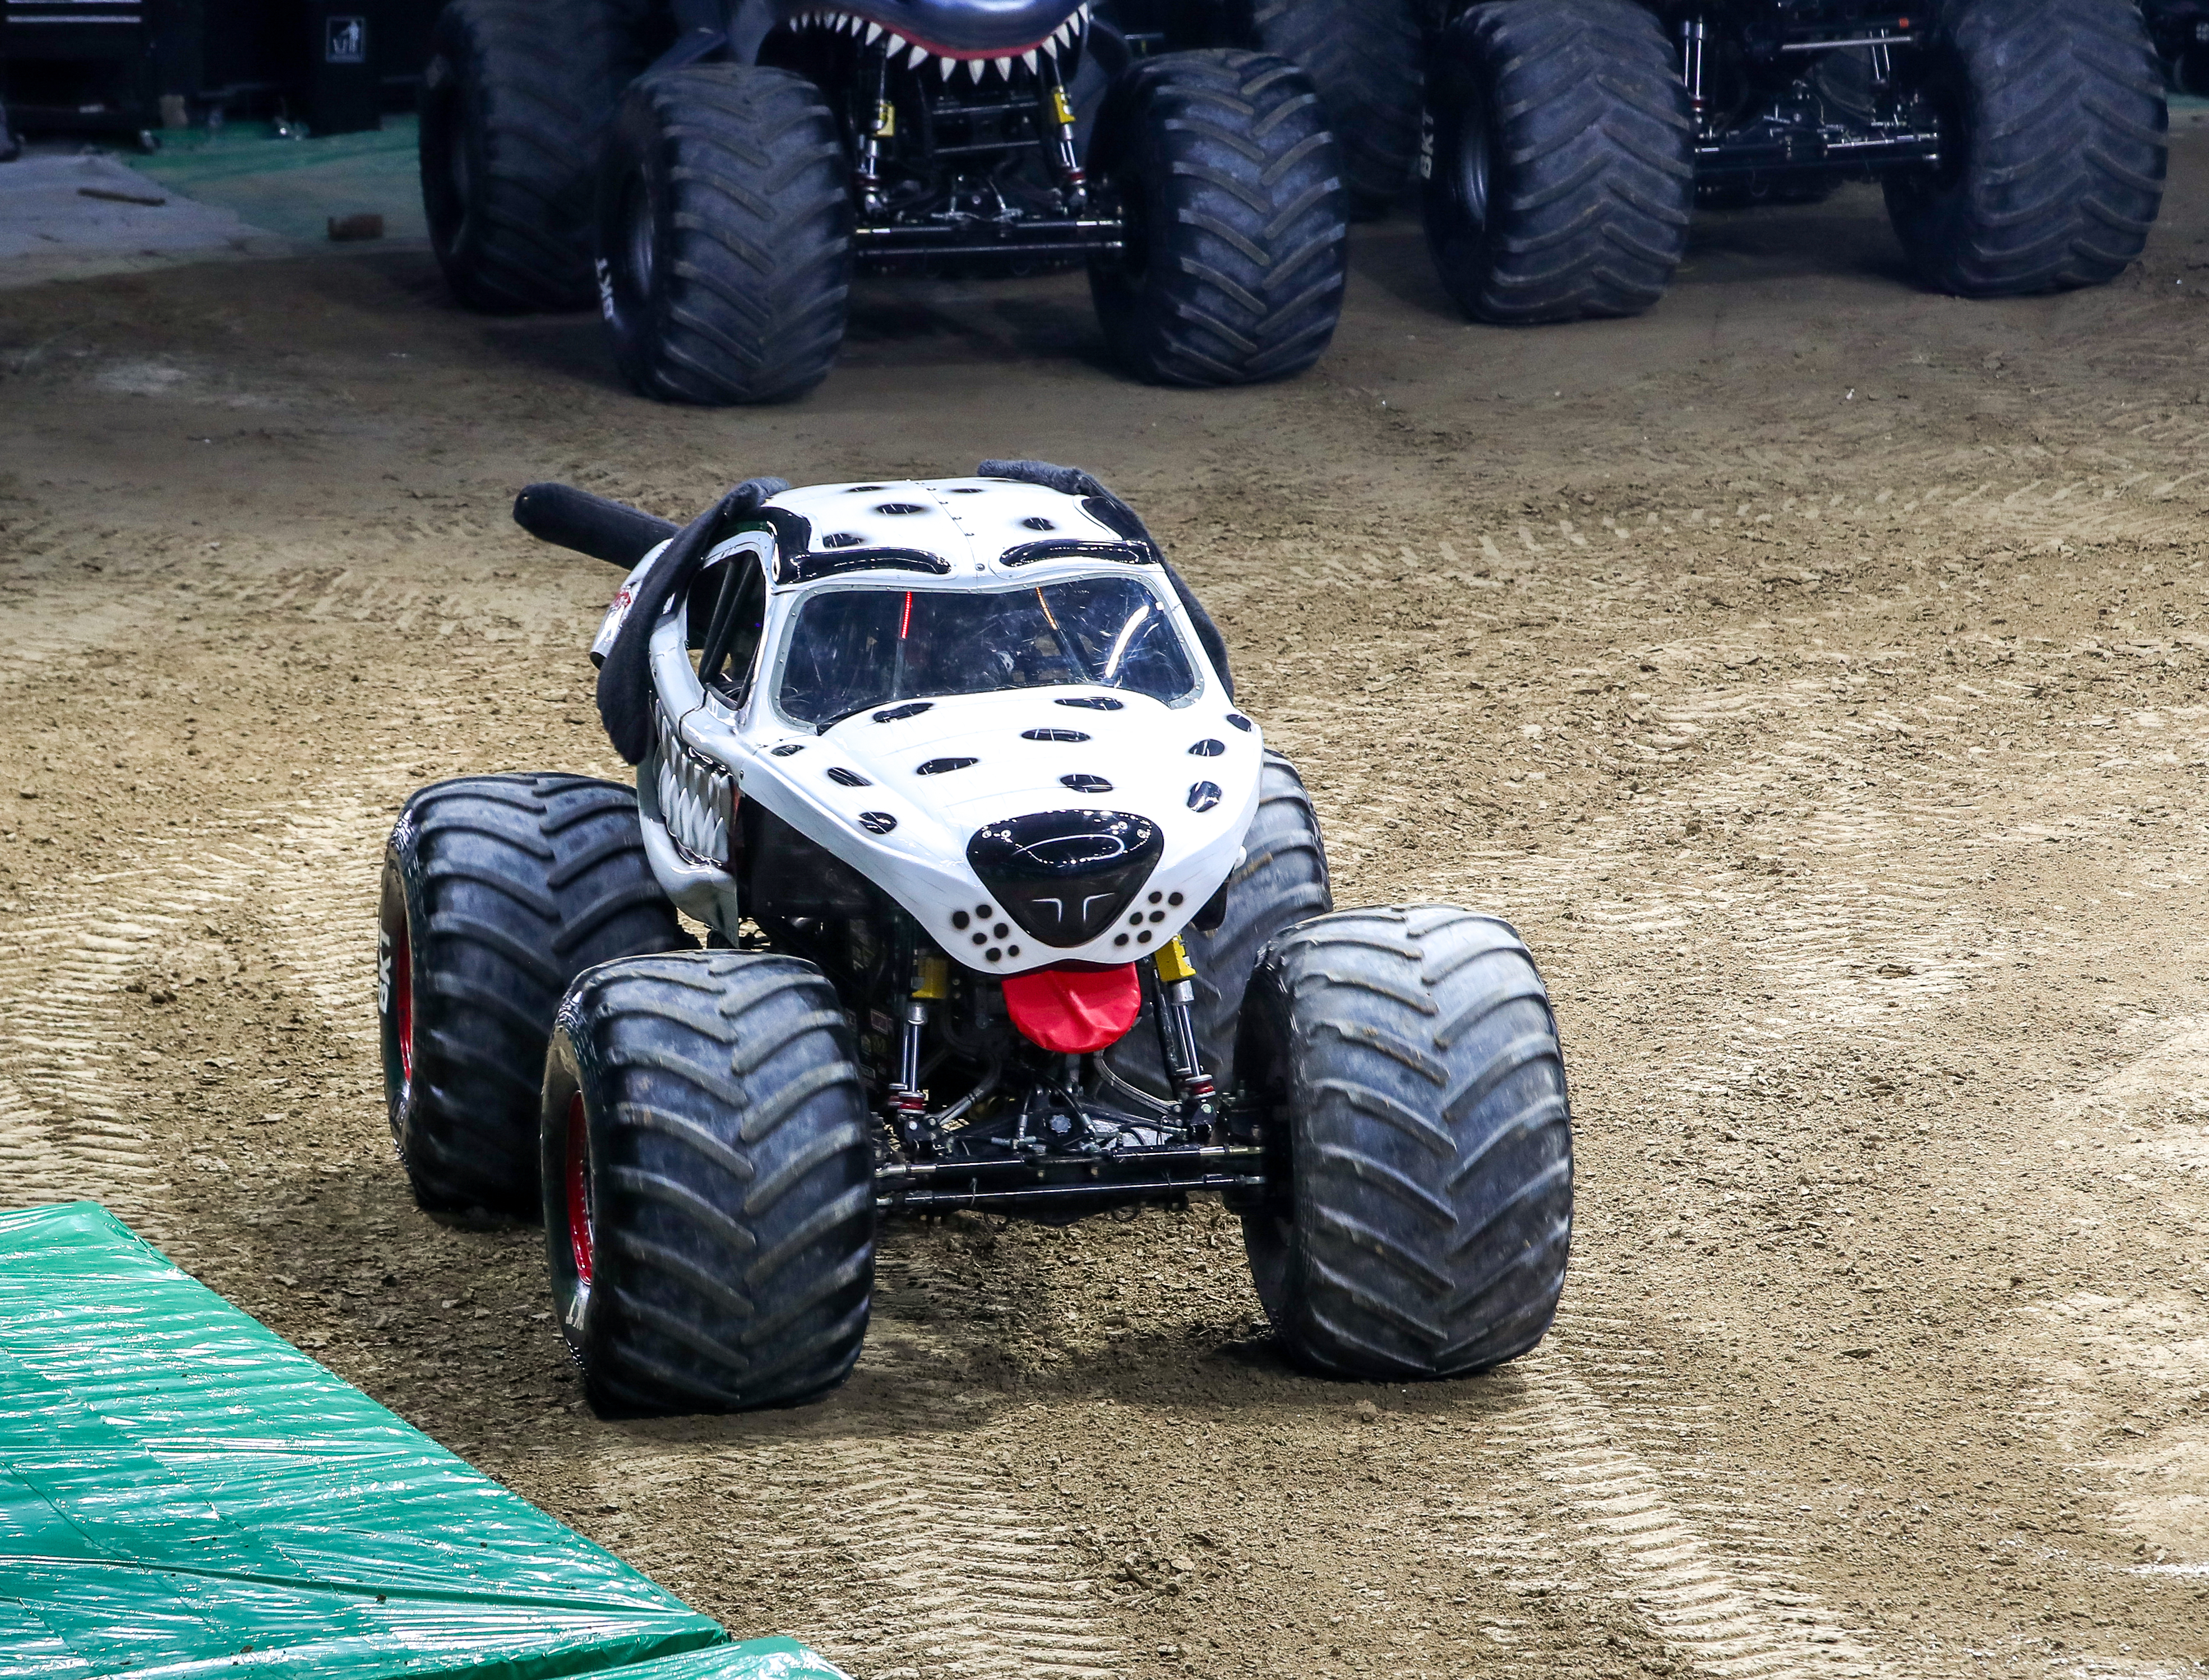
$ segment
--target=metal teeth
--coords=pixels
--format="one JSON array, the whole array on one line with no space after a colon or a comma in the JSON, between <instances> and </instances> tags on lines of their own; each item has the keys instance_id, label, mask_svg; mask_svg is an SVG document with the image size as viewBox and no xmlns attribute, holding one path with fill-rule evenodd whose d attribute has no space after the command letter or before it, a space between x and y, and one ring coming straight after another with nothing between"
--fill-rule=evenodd
<instances>
[{"instance_id":1,"label":"metal teeth","mask_svg":"<svg viewBox=\"0 0 2209 1680\"><path fill-rule=\"evenodd\" d=\"M956 62L948 57L942 57L937 60L939 64L942 81L948 82Z\"/></svg>"},{"instance_id":2,"label":"metal teeth","mask_svg":"<svg viewBox=\"0 0 2209 1680\"><path fill-rule=\"evenodd\" d=\"M864 39L866 44L870 45L885 34L885 30L878 22L868 21Z\"/></svg>"},{"instance_id":3,"label":"metal teeth","mask_svg":"<svg viewBox=\"0 0 2209 1680\"><path fill-rule=\"evenodd\" d=\"M924 47L916 45L911 47L907 58L908 68L917 68L928 59L930 55Z\"/></svg>"},{"instance_id":4,"label":"metal teeth","mask_svg":"<svg viewBox=\"0 0 2209 1680\"><path fill-rule=\"evenodd\" d=\"M1021 55L1022 61L1032 74L1038 69L1038 51L1032 47Z\"/></svg>"},{"instance_id":5,"label":"metal teeth","mask_svg":"<svg viewBox=\"0 0 2209 1680\"><path fill-rule=\"evenodd\" d=\"M1002 77L1009 81L1013 60L1010 57L1002 57L992 61L995 68Z\"/></svg>"}]
</instances>

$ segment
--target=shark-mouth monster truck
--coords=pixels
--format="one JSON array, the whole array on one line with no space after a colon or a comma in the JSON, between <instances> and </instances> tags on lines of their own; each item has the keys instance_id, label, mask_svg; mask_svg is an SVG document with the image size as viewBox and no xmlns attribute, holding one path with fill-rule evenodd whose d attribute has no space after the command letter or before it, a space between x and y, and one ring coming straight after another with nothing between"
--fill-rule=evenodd
<instances>
[{"instance_id":1,"label":"shark-mouth monster truck","mask_svg":"<svg viewBox=\"0 0 2209 1680\"><path fill-rule=\"evenodd\" d=\"M684 0L667 8L599 0L455 0L440 16L424 87L422 183L433 247L456 294L481 309L573 306L590 274L623 376L644 395L701 404L763 403L801 394L826 376L843 340L854 273L1086 262L1108 350L1137 377L1171 385L1231 385L1301 372L1327 348L1339 313L1347 261L1341 155L1309 78L1284 58L1219 46L1129 58L1124 37L1093 20L1087 0Z\"/></svg>"},{"instance_id":2,"label":"shark-mouth monster truck","mask_svg":"<svg viewBox=\"0 0 2209 1680\"><path fill-rule=\"evenodd\" d=\"M629 1413L746 1408L805 1400L840 1382L861 1349L879 1220L978 1209L1059 1224L1112 1207L1216 1194L1241 1215L1257 1293L1287 1351L1321 1371L1395 1379L1477 1370L1531 1349L1546 1331L1562 1289L1571 1229L1571 1139L1562 1057L1547 995L1524 943L1502 921L1442 904L1334 911L1316 818L1299 778L1234 702L1220 637L1132 509L1080 471L993 461L969 479L809 486L750 480L683 528L557 485L523 491L515 516L539 536L633 567L599 635L599 705L636 789L568 774L468 776L414 794L388 841L380 915L380 1016L389 1111L400 1158L425 1206L542 1213L557 1316L597 1406Z\"/></svg>"}]
</instances>

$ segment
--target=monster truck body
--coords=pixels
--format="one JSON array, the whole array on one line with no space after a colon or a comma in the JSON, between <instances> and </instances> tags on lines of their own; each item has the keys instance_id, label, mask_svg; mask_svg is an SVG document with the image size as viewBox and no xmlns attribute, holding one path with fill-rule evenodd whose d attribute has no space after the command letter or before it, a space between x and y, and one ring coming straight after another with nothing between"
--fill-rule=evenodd
<instances>
[{"instance_id":1,"label":"monster truck body","mask_svg":"<svg viewBox=\"0 0 2209 1680\"><path fill-rule=\"evenodd\" d=\"M996 977L1071 961L1123 965L1174 936L1226 880L1257 801L1263 746L1255 724L1232 707L1160 564L1068 497L1037 485L973 479L822 486L778 495L773 511L809 526L816 549L801 557L779 554L777 530L764 525L717 548L693 592L757 589L765 596L759 679L745 687L701 681L691 660L689 613L671 610L653 634L652 662L661 732L639 783L650 795L645 832L657 875L678 906L732 940L752 913L732 868L753 827L772 822L864 875L961 966ZM1092 871L1062 891L1038 858L1061 856ZM1037 812L1054 813L1055 834L1029 840L1020 825ZM757 882L753 901L771 916L774 883ZM1135 897L1156 895L1165 907L1124 915ZM755 817L722 803L738 788Z\"/></svg>"},{"instance_id":2,"label":"monster truck body","mask_svg":"<svg viewBox=\"0 0 2209 1680\"><path fill-rule=\"evenodd\" d=\"M701 404L767 402L798 396L825 376L841 345L854 274L1019 269L1056 262L1086 262L1108 347L1138 377L1180 386L1235 383L1295 374L1322 353L1338 318L1346 260L1340 155L1311 84L1295 65L1262 52L1210 45L1141 57L1082 0L868 0L824 7L779 0L686 0L630 7L608 0L456 0L441 16L423 107L422 180L433 248L456 294L485 310L599 304L623 376L645 395Z\"/></svg>"}]
</instances>

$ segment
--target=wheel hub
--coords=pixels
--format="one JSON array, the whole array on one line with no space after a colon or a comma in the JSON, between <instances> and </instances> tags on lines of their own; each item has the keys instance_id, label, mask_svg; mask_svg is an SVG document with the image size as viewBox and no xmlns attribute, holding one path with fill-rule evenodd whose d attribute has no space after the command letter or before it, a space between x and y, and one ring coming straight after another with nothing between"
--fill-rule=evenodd
<instances>
[{"instance_id":1,"label":"wheel hub","mask_svg":"<svg viewBox=\"0 0 2209 1680\"><path fill-rule=\"evenodd\" d=\"M580 1291L587 1290L593 1280L595 1244L593 1225L593 1184L589 1165L583 1097L579 1092L569 1099L567 1128L565 1186L569 1248Z\"/></svg>"},{"instance_id":2,"label":"wheel hub","mask_svg":"<svg viewBox=\"0 0 2209 1680\"><path fill-rule=\"evenodd\" d=\"M394 941L391 1001L391 1012L400 1063L402 1089L411 1088L414 1073L414 1024L412 1001L411 939L403 924Z\"/></svg>"}]
</instances>

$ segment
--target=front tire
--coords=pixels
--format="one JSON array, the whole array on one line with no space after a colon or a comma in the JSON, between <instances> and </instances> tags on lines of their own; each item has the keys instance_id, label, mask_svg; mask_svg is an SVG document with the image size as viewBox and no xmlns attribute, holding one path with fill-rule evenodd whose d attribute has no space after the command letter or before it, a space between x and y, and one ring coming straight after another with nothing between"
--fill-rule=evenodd
<instances>
[{"instance_id":1,"label":"front tire","mask_svg":"<svg viewBox=\"0 0 2209 1680\"><path fill-rule=\"evenodd\" d=\"M469 308L492 312L580 309L591 303L590 218L593 166L623 86L641 68L629 27L608 0L453 0L436 18L424 77L418 143L424 208L434 254L454 293Z\"/></svg>"},{"instance_id":2,"label":"front tire","mask_svg":"<svg viewBox=\"0 0 2209 1680\"><path fill-rule=\"evenodd\" d=\"M1972 0L1944 28L1930 63L1929 90L1943 111L1944 160L1937 168L1887 177L1885 193L1891 221L1917 275L1934 290L1973 298L2031 294L2107 282L2140 256L2159 208L2166 168L2168 107L2153 45L2133 0Z\"/></svg>"},{"instance_id":3,"label":"front tire","mask_svg":"<svg viewBox=\"0 0 2209 1680\"><path fill-rule=\"evenodd\" d=\"M1309 81L1294 65L1268 55L1228 49L1170 53L1135 62L1115 82L1099 114L1087 166L1122 207L1123 250L1091 259L1092 292L1110 352L1132 375L1151 383L1195 387L1242 384L1288 376L1309 368L1327 347L1339 316L1348 260L1340 155Z\"/></svg>"},{"instance_id":4,"label":"front tire","mask_svg":"<svg viewBox=\"0 0 2209 1680\"><path fill-rule=\"evenodd\" d=\"M1505 325L1637 315L1658 301L1684 255L1694 191L1691 117L1670 45L1654 15L1628 0L1496 0L1470 10L1443 35L1428 82L1433 147L1423 208L1429 245L1441 280L1460 306L1474 318Z\"/></svg>"},{"instance_id":5,"label":"front tire","mask_svg":"<svg viewBox=\"0 0 2209 1680\"><path fill-rule=\"evenodd\" d=\"M1246 1243L1257 1292L1279 1337L1296 1359L1319 1370L1361 1378L1443 1377L1481 1370L1531 1350L1547 1331L1562 1289L1571 1231L1571 1133L1562 1057L1546 993L1525 946L1504 923L1445 905L1336 912L1302 924L1274 941L1260 963L1243 1009L1238 1055L1245 1093L1257 1101L1269 1150L1269 1205L1243 1216Z\"/></svg>"},{"instance_id":6,"label":"front tire","mask_svg":"<svg viewBox=\"0 0 2209 1680\"><path fill-rule=\"evenodd\" d=\"M578 972L615 957L678 948L691 942L649 869L634 790L579 776L498 774L436 783L410 798L387 845L379 916L378 1010L388 1113L401 1162L423 1207L452 1211L476 1206L533 1219L539 1210L537 1107L547 1042L561 998Z\"/></svg>"},{"instance_id":7,"label":"front tire","mask_svg":"<svg viewBox=\"0 0 2209 1680\"><path fill-rule=\"evenodd\" d=\"M758 65L695 65L653 75L631 88L615 122L599 181L596 219L600 304L623 376L641 394L665 400L722 406L787 401L818 385L837 358L846 330L853 214L835 122L814 85L792 72Z\"/></svg>"},{"instance_id":8,"label":"front tire","mask_svg":"<svg viewBox=\"0 0 2209 1680\"><path fill-rule=\"evenodd\" d=\"M715 951L613 962L586 974L562 1005L544 1069L540 1160L554 1306L599 1412L630 1415L725 1412L800 1403L840 1384L858 1356L869 1316L875 1221L867 1108L850 1026L830 984L812 964L781 955Z\"/></svg>"}]
</instances>

